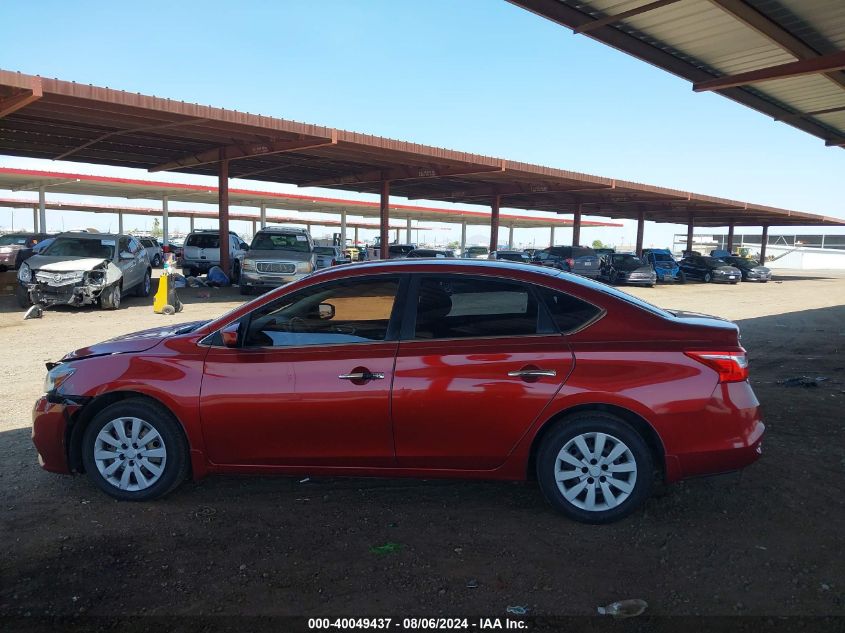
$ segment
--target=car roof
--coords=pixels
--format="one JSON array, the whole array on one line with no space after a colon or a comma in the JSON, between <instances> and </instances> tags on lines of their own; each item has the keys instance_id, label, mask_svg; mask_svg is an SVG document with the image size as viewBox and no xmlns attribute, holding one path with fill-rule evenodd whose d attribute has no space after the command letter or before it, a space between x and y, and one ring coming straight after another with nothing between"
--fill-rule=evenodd
<instances>
[{"instance_id":1,"label":"car roof","mask_svg":"<svg viewBox=\"0 0 845 633\"><path fill-rule=\"evenodd\" d=\"M56 235L57 238L64 237L70 237L78 239L89 239L93 240L106 239L110 239L117 240L121 238L131 238L131 235L126 235L106 233L87 233L72 231L68 231Z\"/></svg>"},{"instance_id":2,"label":"car roof","mask_svg":"<svg viewBox=\"0 0 845 633\"><path fill-rule=\"evenodd\" d=\"M304 229L299 227L277 226L268 226L260 229L258 232L276 232L278 231L300 233L308 233L307 229Z\"/></svg>"}]
</instances>

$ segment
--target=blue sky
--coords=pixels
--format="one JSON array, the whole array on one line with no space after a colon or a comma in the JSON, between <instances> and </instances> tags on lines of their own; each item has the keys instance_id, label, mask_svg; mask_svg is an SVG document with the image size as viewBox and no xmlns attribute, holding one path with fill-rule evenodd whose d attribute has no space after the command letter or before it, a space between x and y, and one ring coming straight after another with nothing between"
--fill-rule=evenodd
<instances>
[{"instance_id":1,"label":"blue sky","mask_svg":"<svg viewBox=\"0 0 845 633\"><path fill-rule=\"evenodd\" d=\"M7 24L38 26L4 30L0 45L0 68L21 71L382 135L405 140L845 218L845 204L839 192L845 169L845 152L717 95L693 93L689 83L509 4L498 0L359 1L187 2L11 1L2 3L0 18ZM2 158L0 164L106 173L127 173L121 170ZM634 229L630 222L625 229L585 231L583 240L632 241ZM648 224L645 243L665 246L673 233L684 229ZM547 240L547 231L517 231L517 241ZM0 225L8 225L10 211L0 211ZM197 181L186 175L173 175L174 180ZM469 235L483 237L480 227Z\"/></svg>"}]
</instances>

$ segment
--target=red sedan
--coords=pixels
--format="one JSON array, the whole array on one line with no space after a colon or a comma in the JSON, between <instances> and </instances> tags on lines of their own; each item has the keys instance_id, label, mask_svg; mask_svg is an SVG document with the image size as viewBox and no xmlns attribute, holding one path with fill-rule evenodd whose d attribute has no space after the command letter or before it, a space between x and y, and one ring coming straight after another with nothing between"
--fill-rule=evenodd
<instances>
[{"instance_id":1,"label":"red sedan","mask_svg":"<svg viewBox=\"0 0 845 633\"><path fill-rule=\"evenodd\" d=\"M33 437L43 468L58 473L85 472L104 492L123 500L148 500L167 494L189 476L198 479L210 473L275 473L289 475L409 476L522 480L535 477L550 504L579 521L598 523L620 519L645 502L654 482L736 470L758 459L764 429L757 400L747 380L747 363L735 323L704 315L664 311L608 286L553 269L482 260L393 260L326 269L254 300L213 321L166 327L128 335L70 353L49 367L44 396L34 405Z\"/></svg>"}]
</instances>

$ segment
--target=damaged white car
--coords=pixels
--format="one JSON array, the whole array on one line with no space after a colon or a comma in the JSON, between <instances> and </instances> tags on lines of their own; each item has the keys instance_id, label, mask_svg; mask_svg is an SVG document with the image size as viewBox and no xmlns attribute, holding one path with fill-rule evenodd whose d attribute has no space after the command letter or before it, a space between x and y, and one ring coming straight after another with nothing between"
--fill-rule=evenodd
<instances>
[{"instance_id":1,"label":"damaged white car","mask_svg":"<svg viewBox=\"0 0 845 633\"><path fill-rule=\"evenodd\" d=\"M53 243L40 253L26 260L18 270L17 298L21 307L63 305L81 306L97 304L103 309L118 309L122 296L130 292L141 297L149 296L151 283L151 267L146 250L135 237L123 235L69 232L58 235Z\"/></svg>"}]
</instances>

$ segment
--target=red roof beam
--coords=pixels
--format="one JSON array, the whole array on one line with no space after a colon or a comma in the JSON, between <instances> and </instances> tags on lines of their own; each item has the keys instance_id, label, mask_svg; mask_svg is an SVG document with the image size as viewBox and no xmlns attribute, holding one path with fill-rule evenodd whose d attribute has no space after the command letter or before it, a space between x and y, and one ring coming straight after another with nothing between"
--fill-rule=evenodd
<instances>
[{"instance_id":1,"label":"red roof beam","mask_svg":"<svg viewBox=\"0 0 845 633\"><path fill-rule=\"evenodd\" d=\"M578 34L588 32L608 25L617 23L631 17L638 15L676 3L681 0L656 0L649 3L620 13L615 15L609 15L591 22L573 28L573 33Z\"/></svg>"},{"instance_id":2,"label":"red roof beam","mask_svg":"<svg viewBox=\"0 0 845 633\"><path fill-rule=\"evenodd\" d=\"M475 165L464 167L453 167L432 165L420 166L410 166L385 170L375 170L338 177L310 181L299 184L300 187L327 187L362 184L371 184L386 181L393 183L403 181L485 174L505 171L504 160L500 166Z\"/></svg>"},{"instance_id":3,"label":"red roof beam","mask_svg":"<svg viewBox=\"0 0 845 633\"><path fill-rule=\"evenodd\" d=\"M721 90L760 82L828 72L845 69L845 50L835 53L778 65L747 72L694 83L692 88L696 92Z\"/></svg>"},{"instance_id":4,"label":"red roof beam","mask_svg":"<svg viewBox=\"0 0 845 633\"><path fill-rule=\"evenodd\" d=\"M208 150L154 166L148 170L154 172L188 168L208 164L221 162L223 160L234 160L315 148L324 146L337 144L337 133L333 130L331 137L313 137L293 139L284 139L266 143L237 144Z\"/></svg>"}]
</instances>

